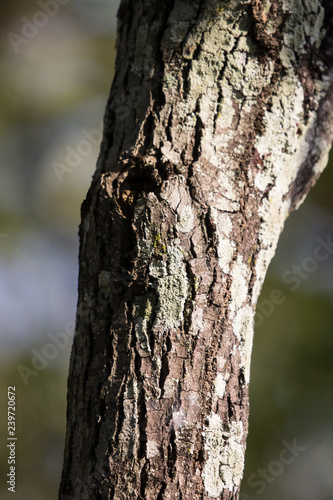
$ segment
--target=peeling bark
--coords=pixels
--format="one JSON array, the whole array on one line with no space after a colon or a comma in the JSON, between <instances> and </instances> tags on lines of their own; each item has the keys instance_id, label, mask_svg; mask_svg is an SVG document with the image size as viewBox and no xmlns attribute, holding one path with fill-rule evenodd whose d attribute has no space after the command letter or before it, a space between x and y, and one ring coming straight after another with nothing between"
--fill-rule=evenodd
<instances>
[{"instance_id":1,"label":"peeling bark","mask_svg":"<svg viewBox=\"0 0 333 500\"><path fill-rule=\"evenodd\" d=\"M83 206L80 230L80 273L76 331L71 358L68 391L67 437L59 499L237 499L243 471L249 407L248 392L255 306L287 215L302 202L326 164L333 136L332 37L333 10L325 0L272 0L188 1L122 0L119 11L116 74L106 108L103 145L93 181Z\"/></svg>"}]
</instances>

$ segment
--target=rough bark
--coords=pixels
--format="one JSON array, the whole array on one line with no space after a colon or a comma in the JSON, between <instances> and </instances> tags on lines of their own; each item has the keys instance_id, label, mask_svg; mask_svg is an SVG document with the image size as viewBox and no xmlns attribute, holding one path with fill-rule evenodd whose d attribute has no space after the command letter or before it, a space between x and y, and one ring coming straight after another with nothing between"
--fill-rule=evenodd
<instances>
[{"instance_id":1,"label":"rough bark","mask_svg":"<svg viewBox=\"0 0 333 500\"><path fill-rule=\"evenodd\" d=\"M332 94L332 8L323 0L270 0L190 1L122 0L119 13L116 73L105 115L104 138L96 172L82 211L80 231L80 268L77 319L68 386L68 423L60 499L237 499L243 470L249 406L248 391L255 305L287 215L301 203L326 164L332 140L333 109Z\"/></svg>"}]
</instances>

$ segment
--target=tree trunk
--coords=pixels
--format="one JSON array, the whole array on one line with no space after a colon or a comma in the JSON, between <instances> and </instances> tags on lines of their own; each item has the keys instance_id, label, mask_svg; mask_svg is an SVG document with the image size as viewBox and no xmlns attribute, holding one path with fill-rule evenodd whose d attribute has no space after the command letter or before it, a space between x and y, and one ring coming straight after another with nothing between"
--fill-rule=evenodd
<instances>
[{"instance_id":1,"label":"tree trunk","mask_svg":"<svg viewBox=\"0 0 333 500\"><path fill-rule=\"evenodd\" d=\"M76 333L71 358L68 391L67 437L59 499L238 499L243 470L249 408L248 391L255 305L287 215L300 204L326 164L333 136L332 37L333 9L323 0L164 0L122 0L119 11L116 73L106 110L103 145L92 184L83 206L80 230L80 270Z\"/></svg>"}]
</instances>

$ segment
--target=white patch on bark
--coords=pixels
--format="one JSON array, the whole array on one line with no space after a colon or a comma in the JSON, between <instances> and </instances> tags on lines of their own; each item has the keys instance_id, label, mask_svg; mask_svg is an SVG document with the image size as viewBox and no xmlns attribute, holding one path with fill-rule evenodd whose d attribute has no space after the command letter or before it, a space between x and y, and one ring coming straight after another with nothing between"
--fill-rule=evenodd
<instances>
[{"instance_id":1,"label":"white patch on bark","mask_svg":"<svg viewBox=\"0 0 333 500\"><path fill-rule=\"evenodd\" d=\"M223 272L227 274L229 271L229 267L232 260L235 249L235 245L233 242L226 238L218 238L217 250L218 256L219 264Z\"/></svg>"},{"instance_id":2,"label":"white patch on bark","mask_svg":"<svg viewBox=\"0 0 333 500\"><path fill-rule=\"evenodd\" d=\"M149 441L148 439L147 443L146 452L146 456L148 459L159 455L159 449L158 444L154 441Z\"/></svg>"},{"instance_id":3,"label":"white patch on bark","mask_svg":"<svg viewBox=\"0 0 333 500\"><path fill-rule=\"evenodd\" d=\"M257 138L255 146L260 156L264 158L265 172L258 174L258 179L255 179L256 186L264 192L269 184L275 181L282 195L288 192L291 183L294 179L297 173L294 162L290 162L290 155L296 153L299 143L299 137L297 133L298 127L298 123L302 122L303 112L304 93L298 77L293 69L289 69L286 75L281 81L277 91L277 95L272 97L272 105L270 110L266 112L263 120L265 128L265 133Z\"/></svg>"},{"instance_id":4,"label":"white patch on bark","mask_svg":"<svg viewBox=\"0 0 333 500\"><path fill-rule=\"evenodd\" d=\"M283 228L286 217L287 219L290 201L283 202L282 199L283 193L279 190L278 186L274 186L269 193L268 199L264 199L259 209L259 214L262 220L262 223L259 232L259 240L262 246L260 251L258 254L255 267L256 271L256 281L254 285L252 296L252 302L255 304L258 298L265 275L269 264L274 255L278 240Z\"/></svg>"},{"instance_id":5,"label":"white patch on bark","mask_svg":"<svg viewBox=\"0 0 333 500\"><path fill-rule=\"evenodd\" d=\"M255 97L259 95L263 87L269 84L273 73L274 67L273 61L270 61L265 65L257 59L253 57L246 60L246 53L240 51L236 51L228 56L228 62L225 75L227 80L231 82L234 90L241 92L245 95ZM245 58L246 64L241 65L244 71L240 71L240 66L239 61Z\"/></svg>"},{"instance_id":6,"label":"white patch on bark","mask_svg":"<svg viewBox=\"0 0 333 500\"><path fill-rule=\"evenodd\" d=\"M208 418L208 423L204 428L203 434L204 440L204 444L207 456L203 473L204 486L207 493L214 498L219 498L224 488L232 491L240 484L242 477L244 465L244 449L241 443L243 432L243 426L242 422L231 422L229 430L223 429L221 418L219 415L212 412Z\"/></svg>"},{"instance_id":7,"label":"white patch on bark","mask_svg":"<svg viewBox=\"0 0 333 500\"><path fill-rule=\"evenodd\" d=\"M221 232L227 236L231 233L232 229L232 223L229 215L214 208L211 208L211 212L213 220L218 228L219 228Z\"/></svg>"},{"instance_id":8,"label":"white patch on bark","mask_svg":"<svg viewBox=\"0 0 333 500\"><path fill-rule=\"evenodd\" d=\"M178 152L174 151L173 147L172 149L172 144L168 141L164 141L164 145L161 149L163 156L164 163L169 161L174 164L176 165L180 163L180 156Z\"/></svg>"},{"instance_id":9,"label":"white patch on bark","mask_svg":"<svg viewBox=\"0 0 333 500\"><path fill-rule=\"evenodd\" d=\"M155 286L158 298L157 311L156 319L154 325L162 326L164 329L171 328L177 328L180 324L183 318L183 311L188 292L188 281L181 249L174 245L168 245L166 248L166 261L165 266L162 266L160 261L153 261L148 269L151 276L158 277Z\"/></svg>"},{"instance_id":10,"label":"white patch on bark","mask_svg":"<svg viewBox=\"0 0 333 500\"><path fill-rule=\"evenodd\" d=\"M254 315L253 310L248 304L240 309L238 311L233 322L233 329L236 336L240 343L239 349L241 358L241 362L240 366L244 369L244 374L245 382L249 384L250 378L250 371L251 357L253 341L253 333L254 329L253 324L253 317Z\"/></svg>"},{"instance_id":11,"label":"white patch on bark","mask_svg":"<svg viewBox=\"0 0 333 500\"><path fill-rule=\"evenodd\" d=\"M222 356L218 356L217 359L217 366L219 370L222 370L224 368L226 361L226 359Z\"/></svg>"},{"instance_id":12,"label":"white patch on bark","mask_svg":"<svg viewBox=\"0 0 333 500\"><path fill-rule=\"evenodd\" d=\"M223 194L223 198L230 202L229 210L238 211L240 206L238 201L239 199L236 188L243 188L243 183L239 180L235 181L235 172L230 169L223 168L223 170L218 173L218 179L219 185Z\"/></svg>"},{"instance_id":13,"label":"white patch on bark","mask_svg":"<svg viewBox=\"0 0 333 500\"><path fill-rule=\"evenodd\" d=\"M276 247L278 240L283 228L284 222L288 214L289 202L283 202L281 199L280 193L277 188L274 187L269 194L269 199L264 199L258 211L259 215L263 220L259 233L259 240L263 246L267 245Z\"/></svg>"},{"instance_id":14,"label":"white patch on bark","mask_svg":"<svg viewBox=\"0 0 333 500\"><path fill-rule=\"evenodd\" d=\"M217 253L219 260L219 264L223 272L227 274L229 271L229 266L231 261L234 254L235 248L236 248L234 243L226 238L219 238L218 240L217 249Z\"/></svg>"},{"instance_id":15,"label":"white patch on bark","mask_svg":"<svg viewBox=\"0 0 333 500\"><path fill-rule=\"evenodd\" d=\"M175 431L179 431L181 428L184 422L185 418L185 411L184 409L180 409L180 411L174 412L173 411L172 418L173 426Z\"/></svg>"},{"instance_id":16,"label":"white patch on bark","mask_svg":"<svg viewBox=\"0 0 333 500\"><path fill-rule=\"evenodd\" d=\"M292 68L288 58L288 67L285 75L280 83L275 96L273 96L271 109L264 114L265 133L257 138L255 146L263 162L264 170L256 175L254 182L257 188L263 192L272 185L267 198L263 200L259 213L263 220L259 236L262 247L256 261L256 282L253 289L252 300L254 304L258 298L268 265L274 255L278 239L289 211L289 201L283 203L283 197L289 190L290 186L295 179L300 165L306 160L309 152L309 145L307 141L315 122L315 113L310 113L307 125L303 125L300 136L298 132L299 124L303 122L303 109L304 93L298 77ZM295 1L288 2L288 10L292 10L292 15L304 16L305 11L310 16L299 29L310 33L318 35L318 27L313 13L322 14L322 9L317 0L310 6L304 6L303 2L297 1L300 6L300 10L294 11ZM282 51L282 58L287 58L288 50L292 53L295 48L292 44L297 43L297 51L301 52L303 47L300 35L294 41L294 34L291 27L294 20L288 19L289 31L285 37L285 45ZM328 157L324 154L320 154L321 161L313 167L315 172L322 172ZM317 89L316 95L319 101L324 90L324 84L322 89ZM329 145L320 144L319 149L329 151ZM288 45L292 45L292 50L288 49ZM290 160L292 154L294 160ZM299 200L299 206L303 200Z\"/></svg>"},{"instance_id":17,"label":"white patch on bark","mask_svg":"<svg viewBox=\"0 0 333 500\"><path fill-rule=\"evenodd\" d=\"M216 395L220 398L223 398L225 391L226 385L226 381L225 381L222 373L218 373L215 380L215 391Z\"/></svg>"},{"instance_id":18,"label":"white patch on bark","mask_svg":"<svg viewBox=\"0 0 333 500\"><path fill-rule=\"evenodd\" d=\"M191 328L190 330L193 335L197 335L202 331L204 327L203 314L203 309L198 307L195 305L194 309L191 316Z\"/></svg>"},{"instance_id":19,"label":"white patch on bark","mask_svg":"<svg viewBox=\"0 0 333 500\"><path fill-rule=\"evenodd\" d=\"M256 268L256 280L253 288L252 297L252 304L256 304L258 299L266 272L271 259L268 251L264 247L259 253L256 259L255 270Z\"/></svg>"},{"instance_id":20,"label":"white patch on bark","mask_svg":"<svg viewBox=\"0 0 333 500\"><path fill-rule=\"evenodd\" d=\"M227 94L224 98L220 107L220 111L218 116L217 119L217 126L219 126L222 128L226 128L231 127L233 119L235 115L235 111L232 105L231 97Z\"/></svg>"},{"instance_id":21,"label":"white patch on bark","mask_svg":"<svg viewBox=\"0 0 333 500\"><path fill-rule=\"evenodd\" d=\"M165 200L177 214L176 229L182 233L188 233L193 229L195 222L195 216L191 204L191 198L185 177L183 175L179 175L170 178L169 180L164 182L161 191L161 198Z\"/></svg>"},{"instance_id":22,"label":"white patch on bark","mask_svg":"<svg viewBox=\"0 0 333 500\"><path fill-rule=\"evenodd\" d=\"M232 269L231 276L232 274L233 279L230 290L231 294L231 298L229 306L232 315L239 309L246 300L248 296L248 279L249 271L247 265L244 264L242 256L238 255L235 263Z\"/></svg>"},{"instance_id":23,"label":"white patch on bark","mask_svg":"<svg viewBox=\"0 0 333 500\"><path fill-rule=\"evenodd\" d=\"M187 206L182 209L178 216L178 221L176 224L176 228L179 232L183 233L187 233L191 231L193 229L194 225L194 214L192 209L191 206Z\"/></svg>"},{"instance_id":24,"label":"white patch on bark","mask_svg":"<svg viewBox=\"0 0 333 500\"><path fill-rule=\"evenodd\" d=\"M229 266L234 254L235 249L235 245L228 237L232 230L232 222L230 216L213 206L210 209L210 215L216 227L216 233L218 242L217 245L217 252L220 266L224 273L229 273Z\"/></svg>"},{"instance_id":25,"label":"white patch on bark","mask_svg":"<svg viewBox=\"0 0 333 500\"><path fill-rule=\"evenodd\" d=\"M170 377L168 377L165 381L163 387L163 397L166 398L174 398L176 393L177 386L177 382L174 378Z\"/></svg>"}]
</instances>

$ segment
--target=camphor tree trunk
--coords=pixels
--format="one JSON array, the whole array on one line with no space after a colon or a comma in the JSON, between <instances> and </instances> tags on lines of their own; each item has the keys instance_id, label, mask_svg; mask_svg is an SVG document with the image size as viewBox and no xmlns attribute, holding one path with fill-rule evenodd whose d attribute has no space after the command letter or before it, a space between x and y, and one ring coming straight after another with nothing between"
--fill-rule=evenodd
<instances>
[{"instance_id":1,"label":"camphor tree trunk","mask_svg":"<svg viewBox=\"0 0 333 500\"><path fill-rule=\"evenodd\" d=\"M119 11L116 73L106 111L103 145L92 184L82 208L79 291L77 322L69 374L67 437L59 499L238 499L243 469L249 407L248 390L255 305L287 215L302 202L326 164L333 134L332 69L332 10L328 0L122 0Z\"/></svg>"}]
</instances>

